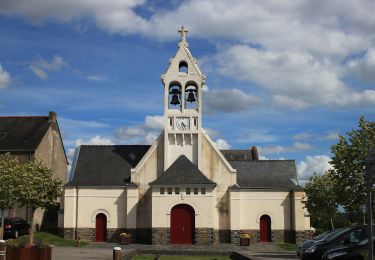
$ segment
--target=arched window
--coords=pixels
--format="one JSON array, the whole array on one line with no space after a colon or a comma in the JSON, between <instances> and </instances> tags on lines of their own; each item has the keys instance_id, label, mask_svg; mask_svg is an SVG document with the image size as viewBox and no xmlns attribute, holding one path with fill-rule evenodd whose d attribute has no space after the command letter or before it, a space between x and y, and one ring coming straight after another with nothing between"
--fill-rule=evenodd
<instances>
[{"instance_id":1,"label":"arched window","mask_svg":"<svg viewBox=\"0 0 375 260\"><path fill-rule=\"evenodd\" d=\"M179 72L182 73L188 73L188 65L186 61L180 61L179 66Z\"/></svg>"},{"instance_id":2,"label":"arched window","mask_svg":"<svg viewBox=\"0 0 375 260\"><path fill-rule=\"evenodd\" d=\"M168 109L180 109L181 105L181 84L178 82L174 81L170 83L169 88Z\"/></svg>"},{"instance_id":3,"label":"arched window","mask_svg":"<svg viewBox=\"0 0 375 260\"><path fill-rule=\"evenodd\" d=\"M190 81L186 83L185 88L185 108L188 109L198 109L198 88L197 84L193 81Z\"/></svg>"}]
</instances>

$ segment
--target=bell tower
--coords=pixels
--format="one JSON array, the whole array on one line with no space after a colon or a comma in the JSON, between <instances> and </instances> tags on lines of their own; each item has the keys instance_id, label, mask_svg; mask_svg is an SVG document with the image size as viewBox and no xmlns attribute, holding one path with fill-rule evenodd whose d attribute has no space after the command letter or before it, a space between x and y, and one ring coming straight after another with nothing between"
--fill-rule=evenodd
<instances>
[{"instance_id":1,"label":"bell tower","mask_svg":"<svg viewBox=\"0 0 375 260\"><path fill-rule=\"evenodd\" d=\"M174 58L170 59L170 64L165 73L161 75L162 82L164 86L164 114L165 118L164 137L164 171L181 155L184 155L199 168L201 168L201 143L202 109L202 88L205 78L198 67L196 59L190 53L186 39L187 29L183 26L178 31L181 35L181 39L178 45L179 48Z\"/></svg>"}]
</instances>

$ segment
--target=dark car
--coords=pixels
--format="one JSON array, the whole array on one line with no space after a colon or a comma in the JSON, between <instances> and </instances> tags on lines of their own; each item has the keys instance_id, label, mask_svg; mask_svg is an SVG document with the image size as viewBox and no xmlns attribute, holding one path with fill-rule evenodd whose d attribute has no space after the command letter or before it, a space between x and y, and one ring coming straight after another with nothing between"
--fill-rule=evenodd
<instances>
[{"instance_id":1,"label":"dark car","mask_svg":"<svg viewBox=\"0 0 375 260\"><path fill-rule=\"evenodd\" d=\"M301 257L302 253L308 248L310 247L315 243L320 242L325 240L329 237L334 235L334 234L343 230L345 229L343 228L338 228L340 229L335 229L327 231L321 234L310 240L305 240L304 242L300 243L297 249L296 253L298 257Z\"/></svg>"},{"instance_id":2,"label":"dark car","mask_svg":"<svg viewBox=\"0 0 375 260\"><path fill-rule=\"evenodd\" d=\"M330 249L342 245L347 245L364 240L367 236L366 226L357 227L349 228L343 230L324 240L319 242L315 243L303 252L301 259L306 260L320 260L323 254Z\"/></svg>"},{"instance_id":3,"label":"dark car","mask_svg":"<svg viewBox=\"0 0 375 260\"><path fill-rule=\"evenodd\" d=\"M322 260L360 260L367 259L368 253L368 239L364 239L358 243L356 242L338 246L327 251L326 251L322 257Z\"/></svg>"},{"instance_id":4,"label":"dark car","mask_svg":"<svg viewBox=\"0 0 375 260\"><path fill-rule=\"evenodd\" d=\"M29 231L30 226L26 221L21 218L17 217L10 219L5 219L4 226L4 238L7 239L12 238L16 238L19 236L23 235L27 235Z\"/></svg>"}]
</instances>

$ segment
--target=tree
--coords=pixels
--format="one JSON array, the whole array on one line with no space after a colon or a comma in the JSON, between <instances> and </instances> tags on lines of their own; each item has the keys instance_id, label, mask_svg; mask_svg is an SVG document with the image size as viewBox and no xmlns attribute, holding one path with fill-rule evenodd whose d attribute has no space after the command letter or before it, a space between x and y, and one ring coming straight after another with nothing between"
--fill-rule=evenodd
<instances>
[{"instance_id":1,"label":"tree","mask_svg":"<svg viewBox=\"0 0 375 260\"><path fill-rule=\"evenodd\" d=\"M364 214L366 195L366 188L364 179L365 173L365 161L369 152L375 145L375 122L366 121L363 115L359 120L359 129L353 130L347 133L347 137L339 136L339 142L332 146L331 150L333 154L332 161L330 162L333 168L330 172L331 176L336 180L335 191L339 202L349 214L359 215Z\"/></svg>"},{"instance_id":2,"label":"tree","mask_svg":"<svg viewBox=\"0 0 375 260\"><path fill-rule=\"evenodd\" d=\"M303 202L305 206L309 212L313 221L313 225L316 227L321 227L323 223L329 220L331 229L334 229L334 219L338 212L338 205L334 188L336 184L335 180L332 176L330 172L326 172L323 176L316 175L312 176L309 181L304 188L307 197Z\"/></svg>"},{"instance_id":3,"label":"tree","mask_svg":"<svg viewBox=\"0 0 375 260\"><path fill-rule=\"evenodd\" d=\"M33 161L29 161L23 165L21 173L22 185L18 191L19 193L19 200L21 204L29 207L32 211L32 215L31 228L29 236L29 244L33 244L33 234L35 226L34 215L36 208L45 208L56 204L57 198L61 195L62 191L62 181L53 178L52 171L45 166L40 162Z\"/></svg>"},{"instance_id":4,"label":"tree","mask_svg":"<svg viewBox=\"0 0 375 260\"><path fill-rule=\"evenodd\" d=\"M4 222L5 216L4 211L7 209L13 208L16 204L19 199L18 196L18 187L20 183L19 178L17 178L21 171L21 165L17 158L11 158L9 154L0 155L0 199L1 221L0 236L0 240L3 239L4 231Z\"/></svg>"}]
</instances>

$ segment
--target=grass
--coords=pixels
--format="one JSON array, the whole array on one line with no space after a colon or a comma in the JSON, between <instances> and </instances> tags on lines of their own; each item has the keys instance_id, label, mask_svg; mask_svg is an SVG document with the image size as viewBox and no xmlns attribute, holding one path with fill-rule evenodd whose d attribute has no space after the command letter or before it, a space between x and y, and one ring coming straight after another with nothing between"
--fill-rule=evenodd
<instances>
[{"instance_id":1,"label":"grass","mask_svg":"<svg viewBox=\"0 0 375 260\"><path fill-rule=\"evenodd\" d=\"M192 256L172 255L160 255L159 258L161 260L228 260L231 258L228 256ZM133 260L153 260L155 259L155 255L138 255L134 257Z\"/></svg>"},{"instance_id":2,"label":"grass","mask_svg":"<svg viewBox=\"0 0 375 260\"><path fill-rule=\"evenodd\" d=\"M297 244L285 243L283 244L278 244L279 247L284 250L289 251L296 251L298 247L298 245Z\"/></svg>"},{"instance_id":3,"label":"grass","mask_svg":"<svg viewBox=\"0 0 375 260\"><path fill-rule=\"evenodd\" d=\"M72 240L64 239L60 237L59 236L44 232L37 232L35 233L34 234L34 242L38 241L36 240L41 240L50 245L61 246L65 246L69 247L70 246L74 246L75 242L76 241ZM28 240L28 235L24 236L20 236L16 241L17 244L25 244ZM85 246L89 244L89 242L84 241L80 241L80 246Z\"/></svg>"}]
</instances>

